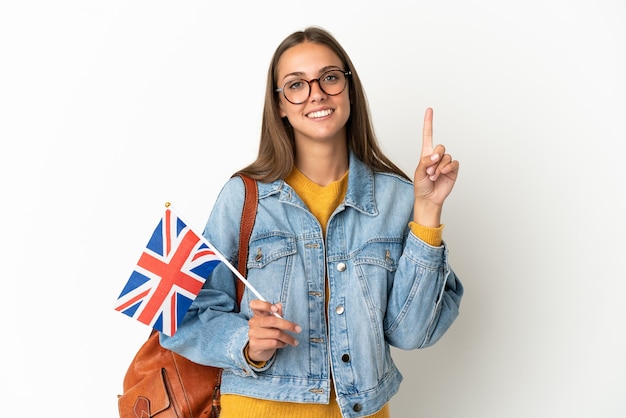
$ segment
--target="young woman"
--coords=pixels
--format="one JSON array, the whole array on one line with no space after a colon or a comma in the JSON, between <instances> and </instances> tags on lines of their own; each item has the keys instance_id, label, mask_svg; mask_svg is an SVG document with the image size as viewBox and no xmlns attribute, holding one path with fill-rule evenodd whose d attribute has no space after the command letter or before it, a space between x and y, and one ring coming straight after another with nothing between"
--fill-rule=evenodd
<instances>
[{"instance_id":1,"label":"young woman","mask_svg":"<svg viewBox=\"0 0 626 418\"><path fill-rule=\"evenodd\" d=\"M346 52L328 32L315 27L289 35L277 48L269 69L258 158L240 172L259 181L259 207L250 243L247 278L269 302L262 302L246 291L238 312L233 274L222 265L216 268L173 337L161 336L162 345L198 362L224 368L221 390L222 417L389 417L388 403L403 380L390 355L390 346L411 350L433 345L456 319L464 288L448 264L440 219L443 203L455 184L459 166L442 145L432 146L432 109L425 111L422 151L412 181L381 152L371 126L367 101L356 70ZM226 183L217 200L203 233L236 266L239 222L244 198L243 182L237 176Z\"/></svg>"}]
</instances>

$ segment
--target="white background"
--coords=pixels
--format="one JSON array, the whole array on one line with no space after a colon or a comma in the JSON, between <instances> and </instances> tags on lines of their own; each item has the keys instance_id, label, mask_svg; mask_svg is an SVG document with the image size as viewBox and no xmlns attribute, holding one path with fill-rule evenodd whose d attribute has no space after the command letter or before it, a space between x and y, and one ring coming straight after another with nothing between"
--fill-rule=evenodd
<instances>
[{"instance_id":1,"label":"white background","mask_svg":"<svg viewBox=\"0 0 626 418\"><path fill-rule=\"evenodd\" d=\"M458 320L438 344L426 350L394 353L406 380L392 404L393 417L463 418L542 417L626 417L626 349L625 198L624 153L626 104L626 3L620 0L507 2L498 0L409 2L385 1L370 5L364 1L306 2L264 0L256 2L72 1L4 1L0 7L0 138L2 310L2 404L17 416L114 417L125 369L150 329L111 309L168 201L172 202L192 226L202 229L219 190L230 174L256 156L267 66L275 47L288 34L313 23L332 31L350 54L362 78L371 105L374 123L384 150L410 174L419 155L423 112L428 105L435 109L435 142L444 143L461 164L459 181L444 210L445 238L451 250L451 262L467 289Z\"/></svg>"}]
</instances>

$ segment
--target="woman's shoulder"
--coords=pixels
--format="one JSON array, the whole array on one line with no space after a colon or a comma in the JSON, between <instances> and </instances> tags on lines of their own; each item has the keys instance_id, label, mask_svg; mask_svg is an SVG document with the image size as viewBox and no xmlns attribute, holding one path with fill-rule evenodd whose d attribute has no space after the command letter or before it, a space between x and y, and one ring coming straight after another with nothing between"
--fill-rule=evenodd
<instances>
[{"instance_id":1,"label":"woman's shoulder","mask_svg":"<svg viewBox=\"0 0 626 418\"><path fill-rule=\"evenodd\" d=\"M379 186L390 187L400 189L413 189L413 182L402 176L398 174L390 172L373 172L375 184Z\"/></svg>"},{"instance_id":2,"label":"woman's shoulder","mask_svg":"<svg viewBox=\"0 0 626 418\"><path fill-rule=\"evenodd\" d=\"M223 185L219 193L217 200L220 201L225 201L230 203L238 201L243 201L245 194L245 189L243 180L239 175L234 175L227 180Z\"/></svg>"}]
</instances>

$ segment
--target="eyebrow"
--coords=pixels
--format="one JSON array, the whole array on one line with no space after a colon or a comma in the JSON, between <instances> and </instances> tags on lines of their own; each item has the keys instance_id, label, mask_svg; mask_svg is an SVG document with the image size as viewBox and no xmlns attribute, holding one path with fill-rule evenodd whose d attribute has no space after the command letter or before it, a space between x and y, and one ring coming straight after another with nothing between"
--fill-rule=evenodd
<instances>
[{"instance_id":1,"label":"eyebrow","mask_svg":"<svg viewBox=\"0 0 626 418\"><path fill-rule=\"evenodd\" d=\"M341 67L336 65L327 65L319 70L319 75L331 70L338 70L342 71ZM293 72L285 75L282 79L283 81L287 78L293 76L302 77L306 74L303 72Z\"/></svg>"}]
</instances>

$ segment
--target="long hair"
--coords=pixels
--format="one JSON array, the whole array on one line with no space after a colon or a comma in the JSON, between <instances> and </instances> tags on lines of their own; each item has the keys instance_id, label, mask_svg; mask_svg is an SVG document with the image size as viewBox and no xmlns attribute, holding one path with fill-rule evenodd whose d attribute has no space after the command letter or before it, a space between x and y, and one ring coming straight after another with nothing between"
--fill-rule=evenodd
<instances>
[{"instance_id":1,"label":"long hair","mask_svg":"<svg viewBox=\"0 0 626 418\"><path fill-rule=\"evenodd\" d=\"M331 34L321 28L309 27L302 31L297 31L285 38L275 51L268 70L259 149L257 159L252 163L238 172L262 182L270 182L287 177L294 167L295 150L293 129L286 119L281 118L279 110L279 97L276 88L278 62L285 51L292 47L305 42L311 42L327 46L340 58L346 71L351 71L351 75L348 79L351 110L346 128L348 147L360 160L376 172L391 172L410 180L407 175L384 155L378 144L371 121L367 99L358 74L347 53Z\"/></svg>"}]
</instances>

